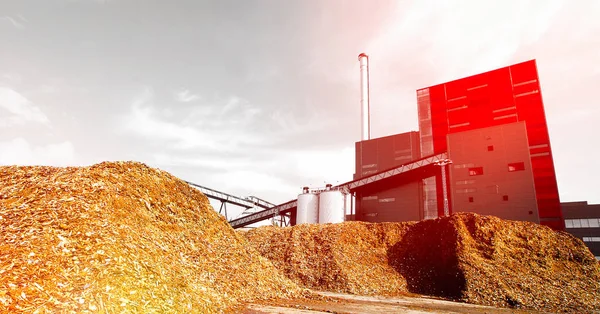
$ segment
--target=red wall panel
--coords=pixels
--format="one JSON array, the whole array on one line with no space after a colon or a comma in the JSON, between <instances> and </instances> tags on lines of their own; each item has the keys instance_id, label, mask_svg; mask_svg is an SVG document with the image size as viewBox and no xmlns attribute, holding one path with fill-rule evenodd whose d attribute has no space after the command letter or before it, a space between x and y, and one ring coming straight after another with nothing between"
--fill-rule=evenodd
<instances>
[{"instance_id":1,"label":"red wall panel","mask_svg":"<svg viewBox=\"0 0 600 314\"><path fill-rule=\"evenodd\" d=\"M430 96L431 119L434 153L441 153L447 150L447 134L521 121L525 121L530 149L538 209L541 223L560 230L564 229L559 197L546 120L535 59L503 68L427 88ZM426 118L422 107L419 111L419 119ZM437 193L441 195L441 180L438 179Z\"/></svg>"}]
</instances>

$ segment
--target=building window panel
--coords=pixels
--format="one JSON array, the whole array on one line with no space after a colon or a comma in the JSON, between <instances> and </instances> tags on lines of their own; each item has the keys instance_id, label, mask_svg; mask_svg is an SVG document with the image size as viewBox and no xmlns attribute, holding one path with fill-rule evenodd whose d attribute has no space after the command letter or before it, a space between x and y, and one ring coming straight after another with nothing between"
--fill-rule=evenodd
<instances>
[{"instance_id":1,"label":"building window panel","mask_svg":"<svg viewBox=\"0 0 600 314\"><path fill-rule=\"evenodd\" d=\"M585 242L591 242L591 238L589 237L584 237L581 239Z\"/></svg>"},{"instance_id":2,"label":"building window panel","mask_svg":"<svg viewBox=\"0 0 600 314\"><path fill-rule=\"evenodd\" d=\"M573 219L573 228L581 228L581 224L579 219Z\"/></svg>"},{"instance_id":3,"label":"building window panel","mask_svg":"<svg viewBox=\"0 0 600 314\"><path fill-rule=\"evenodd\" d=\"M566 218L565 223L566 228L571 228L575 227L573 225L573 221L571 219L567 219Z\"/></svg>"},{"instance_id":4,"label":"building window panel","mask_svg":"<svg viewBox=\"0 0 600 314\"><path fill-rule=\"evenodd\" d=\"M583 228L589 228L589 226L588 219L580 219L582 229Z\"/></svg>"},{"instance_id":5,"label":"building window panel","mask_svg":"<svg viewBox=\"0 0 600 314\"><path fill-rule=\"evenodd\" d=\"M525 169L525 167L524 162L519 162L515 163L509 163L508 166L508 171L511 172L520 171L524 171Z\"/></svg>"},{"instance_id":6,"label":"building window panel","mask_svg":"<svg viewBox=\"0 0 600 314\"><path fill-rule=\"evenodd\" d=\"M539 157L548 156L551 154L548 152L543 152L545 153L541 153L531 154L530 157Z\"/></svg>"},{"instance_id":7,"label":"building window panel","mask_svg":"<svg viewBox=\"0 0 600 314\"><path fill-rule=\"evenodd\" d=\"M594 219L596 218L592 219L588 219L589 227L592 228L599 228L600 226L598 219Z\"/></svg>"},{"instance_id":8,"label":"building window panel","mask_svg":"<svg viewBox=\"0 0 600 314\"><path fill-rule=\"evenodd\" d=\"M474 176L483 175L483 167L473 167L475 168L470 168L468 169L469 173L470 176Z\"/></svg>"}]
</instances>

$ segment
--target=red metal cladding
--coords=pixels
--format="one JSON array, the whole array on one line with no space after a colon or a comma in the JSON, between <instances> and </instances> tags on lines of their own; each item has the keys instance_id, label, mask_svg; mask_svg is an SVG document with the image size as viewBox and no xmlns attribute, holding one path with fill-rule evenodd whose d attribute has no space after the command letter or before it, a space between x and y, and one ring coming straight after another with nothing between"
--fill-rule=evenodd
<instances>
[{"instance_id":1,"label":"red metal cladding","mask_svg":"<svg viewBox=\"0 0 600 314\"><path fill-rule=\"evenodd\" d=\"M417 98L429 95L429 99L420 102L419 115L420 122L430 119L434 153L441 153L447 150L447 134L521 121L525 121L531 157L538 208L541 223L554 229L565 230L561 210L557 184L548 131L535 59L522 63L434 86L417 91ZM437 193L441 193L441 180L438 178ZM421 107L428 101L430 112ZM422 141L428 136L421 129Z\"/></svg>"}]
</instances>

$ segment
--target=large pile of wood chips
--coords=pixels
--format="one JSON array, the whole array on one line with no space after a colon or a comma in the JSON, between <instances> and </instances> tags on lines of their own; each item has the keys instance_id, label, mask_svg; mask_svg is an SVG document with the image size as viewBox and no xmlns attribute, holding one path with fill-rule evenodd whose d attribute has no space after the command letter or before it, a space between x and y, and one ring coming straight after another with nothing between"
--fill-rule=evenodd
<instances>
[{"instance_id":1,"label":"large pile of wood chips","mask_svg":"<svg viewBox=\"0 0 600 314\"><path fill-rule=\"evenodd\" d=\"M410 293L425 294L478 304L549 311L586 312L600 309L600 266L582 241L564 232L556 232L547 227L531 223L502 220L494 217L462 213L439 219L408 223L387 223L375 224L360 222L320 225L301 225L287 228L263 227L250 231L245 234L255 248L294 281L309 288L360 294L379 294L388 295Z\"/></svg>"},{"instance_id":2,"label":"large pile of wood chips","mask_svg":"<svg viewBox=\"0 0 600 314\"><path fill-rule=\"evenodd\" d=\"M0 167L0 312L25 312L29 313L98 311L114 313L127 312L151 312L208 313L229 310L246 301L293 296L301 292L298 286L283 276L264 258L247 246L247 242L232 229L223 218L213 211L206 197L180 180L165 172L150 168L140 163L117 162L77 168L31 167Z\"/></svg>"}]
</instances>

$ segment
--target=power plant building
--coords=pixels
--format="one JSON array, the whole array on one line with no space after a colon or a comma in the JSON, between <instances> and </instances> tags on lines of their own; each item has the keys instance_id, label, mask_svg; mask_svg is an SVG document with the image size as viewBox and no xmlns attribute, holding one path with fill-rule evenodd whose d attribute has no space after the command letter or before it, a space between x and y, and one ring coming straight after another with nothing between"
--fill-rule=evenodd
<instances>
[{"instance_id":1,"label":"power plant building","mask_svg":"<svg viewBox=\"0 0 600 314\"><path fill-rule=\"evenodd\" d=\"M446 153L452 164L439 167L434 171L418 173L415 178L392 184L356 194L356 220L379 222L384 221L403 221L435 218L449 212L469 211L497 216L501 218L536 222L563 231L564 226L547 126L535 59L499 69L441 84L417 90L419 132L410 132L356 143L356 166L355 179L421 158Z\"/></svg>"},{"instance_id":2,"label":"power plant building","mask_svg":"<svg viewBox=\"0 0 600 314\"><path fill-rule=\"evenodd\" d=\"M535 60L521 63L484 73L418 90L417 97L422 156L448 151L448 135L461 132L485 128L517 122L524 122L528 144L529 154L535 189L535 194L540 223L560 230L564 229L557 184L549 137ZM429 184L429 189L425 190L427 200L437 200L426 203L425 211L431 211L434 205L440 214L440 201L441 180L437 179L435 183L435 191L431 187L432 179L428 179L424 182ZM451 186L456 184L452 181Z\"/></svg>"}]
</instances>

